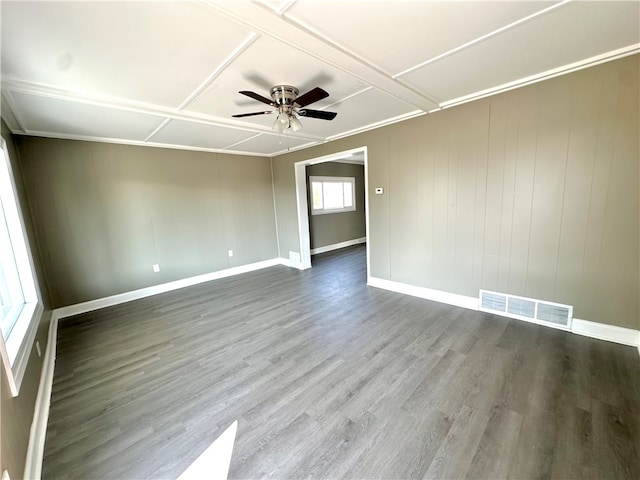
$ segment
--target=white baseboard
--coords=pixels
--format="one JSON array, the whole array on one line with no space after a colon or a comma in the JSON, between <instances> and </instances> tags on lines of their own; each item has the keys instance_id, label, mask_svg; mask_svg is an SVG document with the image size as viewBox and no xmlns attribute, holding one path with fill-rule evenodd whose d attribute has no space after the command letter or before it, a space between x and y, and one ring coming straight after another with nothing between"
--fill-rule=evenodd
<instances>
[{"instance_id":1,"label":"white baseboard","mask_svg":"<svg viewBox=\"0 0 640 480\"><path fill-rule=\"evenodd\" d=\"M46 435L50 406L51 394L57 346L57 336L58 322L59 318L54 310L51 316L49 327L47 345L45 352L35 406L34 410L34 414L31 426L26 458L24 477L26 479L40 480L41 477Z\"/></svg>"},{"instance_id":2,"label":"white baseboard","mask_svg":"<svg viewBox=\"0 0 640 480\"><path fill-rule=\"evenodd\" d=\"M632 329L574 318L572 324L571 332L577 334L621 344L638 347L640 353L640 331Z\"/></svg>"},{"instance_id":3,"label":"white baseboard","mask_svg":"<svg viewBox=\"0 0 640 480\"><path fill-rule=\"evenodd\" d=\"M140 289L73 305L56 309L55 311L60 319L74 315L112 306L147 297L218 279L232 276L278 265L284 264L282 258L277 258L268 260L240 266L170 282Z\"/></svg>"},{"instance_id":4,"label":"white baseboard","mask_svg":"<svg viewBox=\"0 0 640 480\"><path fill-rule=\"evenodd\" d=\"M334 244L316 248L310 250L310 254L313 255L327 252L347 247L359 244L366 243L366 237L363 237L355 239L346 241Z\"/></svg>"},{"instance_id":5,"label":"white baseboard","mask_svg":"<svg viewBox=\"0 0 640 480\"><path fill-rule=\"evenodd\" d=\"M475 297L471 297L423 287L416 286L375 277L369 277L367 284L374 287L392 291L434 301L473 310L479 310L479 299Z\"/></svg>"},{"instance_id":6,"label":"white baseboard","mask_svg":"<svg viewBox=\"0 0 640 480\"><path fill-rule=\"evenodd\" d=\"M291 263L289 259L282 258L278 258L277 260L277 264L282 265L288 267L292 267Z\"/></svg>"},{"instance_id":7,"label":"white baseboard","mask_svg":"<svg viewBox=\"0 0 640 480\"><path fill-rule=\"evenodd\" d=\"M413 296L443 303L473 310L480 310L479 298L471 297L402 283L369 276L367 284L371 286ZM570 331L575 334L626 345L637 347L640 354L640 331L622 327L573 318ZM536 321L535 323L552 328L557 328Z\"/></svg>"}]
</instances>

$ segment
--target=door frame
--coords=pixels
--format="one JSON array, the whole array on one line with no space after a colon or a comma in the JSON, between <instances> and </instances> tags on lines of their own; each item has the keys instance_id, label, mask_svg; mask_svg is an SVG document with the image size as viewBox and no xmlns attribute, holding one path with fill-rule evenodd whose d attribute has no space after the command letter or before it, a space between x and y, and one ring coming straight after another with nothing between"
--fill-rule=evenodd
<instances>
[{"instance_id":1,"label":"door frame","mask_svg":"<svg viewBox=\"0 0 640 480\"><path fill-rule=\"evenodd\" d=\"M363 146L319 157L316 157L294 163L298 227L298 233L300 253L300 263L296 267L302 270L311 268L310 235L308 212L308 195L306 177L306 166L329 162L338 160L342 160L351 155L358 153L363 153L364 161L365 215L366 252L367 270L367 279L370 271L370 248L369 207L368 156L367 147Z\"/></svg>"}]
</instances>

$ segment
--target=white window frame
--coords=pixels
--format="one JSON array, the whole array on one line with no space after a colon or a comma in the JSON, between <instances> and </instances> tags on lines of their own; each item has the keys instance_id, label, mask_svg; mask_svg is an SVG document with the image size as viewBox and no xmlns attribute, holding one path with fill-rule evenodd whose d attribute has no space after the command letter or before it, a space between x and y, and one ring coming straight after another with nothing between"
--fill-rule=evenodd
<instances>
[{"instance_id":1,"label":"white window frame","mask_svg":"<svg viewBox=\"0 0 640 480\"><path fill-rule=\"evenodd\" d=\"M356 211L355 177L345 177L323 176L309 176L309 194L310 198L311 214L314 215L331 214ZM352 205L347 207L328 209L324 208L324 203L322 208L318 209L314 208L313 195L313 182L320 183L351 183L351 189Z\"/></svg>"},{"instance_id":2,"label":"white window frame","mask_svg":"<svg viewBox=\"0 0 640 480\"><path fill-rule=\"evenodd\" d=\"M37 286L34 266L24 222L19 205L16 186L6 143L4 139L0 138L0 199L3 205L4 217L1 221L6 221L24 300L24 304L15 306L20 312L7 338L0 334L0 355L5 366L9 385L13 396L18 395L36 335L43 308L41 296Z\"/></svg>"}]
</instances>

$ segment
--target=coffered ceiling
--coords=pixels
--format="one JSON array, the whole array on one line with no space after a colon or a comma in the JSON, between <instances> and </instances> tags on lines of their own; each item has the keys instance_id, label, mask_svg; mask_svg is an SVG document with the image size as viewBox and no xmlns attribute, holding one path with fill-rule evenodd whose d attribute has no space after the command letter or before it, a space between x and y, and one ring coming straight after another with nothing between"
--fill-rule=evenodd
<instances>
[{"instance_id":1,"label":"coffered ceiling","mask_svg":"<svg viewBox=\"0 0 640 480\"><path fill-rule=\"evenodd\" d=\"M2 115L13 133L268 156L313 145L430 112L640 51L640 2L510 1L495 2L310 0L215 0L199 2L0 2L1 40ZM303 129L283 136L271 129L275 114L232 119L232 114L269 110L267 106L238 93L246 89L268 97L271 86L282 84L297 86L301 93L319 85L331 95L309 107L339 113L333 122L302 117Z\"/></svg>"}]
</instances>

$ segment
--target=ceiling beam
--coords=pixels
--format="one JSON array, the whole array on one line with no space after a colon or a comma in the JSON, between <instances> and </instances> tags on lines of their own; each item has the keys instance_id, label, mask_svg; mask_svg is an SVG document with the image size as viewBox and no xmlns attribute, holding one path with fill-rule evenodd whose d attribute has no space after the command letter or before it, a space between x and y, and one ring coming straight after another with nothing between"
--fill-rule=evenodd
<instances>
[{"instance_id":1,"label":"ceiling beam","mask_svg":"<svg viewBox=\"0 0 640 480\"><path fill-rule=\"evenodd\" d=\"M428 112L438 108L438 100L420 93L392 77L392 75L377 68L319 34L287 17L286 13L281 14L260 3L240 1L220 2L213 0L207 0L208 5L228 18L254 31L270 37L315 58L329 66L340 70L365 83L414 106L424 112Z\"/></svg>"}]
</instances>

